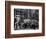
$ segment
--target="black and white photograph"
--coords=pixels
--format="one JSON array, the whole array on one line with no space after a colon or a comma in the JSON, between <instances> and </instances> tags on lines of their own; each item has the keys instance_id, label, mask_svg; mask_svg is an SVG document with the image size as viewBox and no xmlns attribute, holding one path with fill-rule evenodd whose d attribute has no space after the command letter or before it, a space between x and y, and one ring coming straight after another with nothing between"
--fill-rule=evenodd
<instances>
[{"instance_id":1,"label":"black and white photograph","mask_svg":"<svg viewBox=\"0 0 46 39\"><path fill-rule=\"evenodd\" d=\"M36 33L40 32L41 34L42 30L42 8L41 7L33 6L24 6L14 5L16 6L12 5L11 8L11 33L14 34L18 34L31 33ZM28 31L28 32L27 33L27 31Z\"/></svg>"},{"instance_id":2,"label":"black and white photograph","mask_svg":"<svg viewBox=\"0 0 46 39\"><path fill-rule=\"evenodd\" d=\"M15 9L14 7L14 30L23 30L27 29L25 30L30 29L35 29L33 30L39 29L39 9L21 9L17 8Z\"/></svg>"}]
</instances>

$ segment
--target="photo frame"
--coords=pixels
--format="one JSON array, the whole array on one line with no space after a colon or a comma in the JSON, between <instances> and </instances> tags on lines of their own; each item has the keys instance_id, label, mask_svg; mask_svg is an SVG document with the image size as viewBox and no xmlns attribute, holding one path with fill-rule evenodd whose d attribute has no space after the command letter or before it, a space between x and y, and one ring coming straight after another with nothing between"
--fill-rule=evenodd
<instances>
[{"instance_id":1,"label":"photo frame","mask_svg":"<svg viewBox=\"0 0 46 39\"><path fill-rule=\"evenodd\" d=\"M25 37L29 37L40 36L44 36L45 34L45 7L44 9L45 5L44 3L40 3L30 2L25 2L11 1L5 1L5 38L12 38Z\"/></svg>"}]
</instances>

